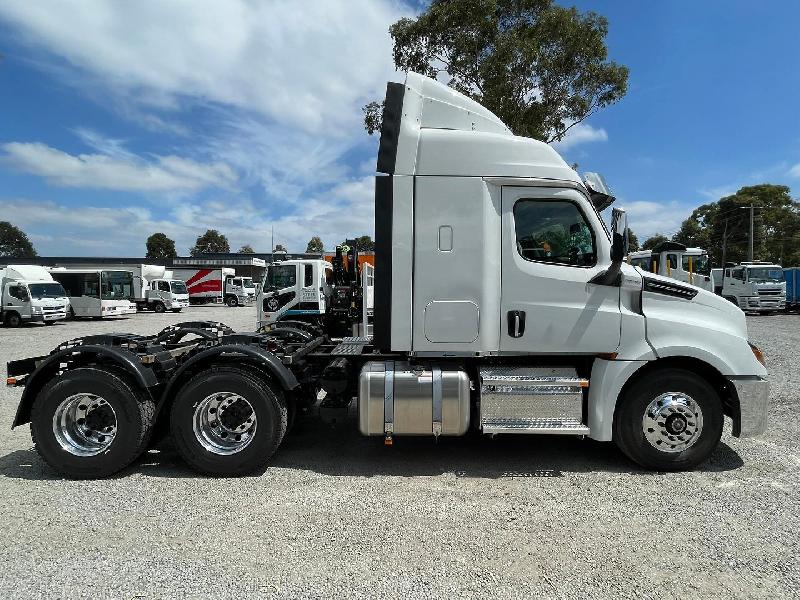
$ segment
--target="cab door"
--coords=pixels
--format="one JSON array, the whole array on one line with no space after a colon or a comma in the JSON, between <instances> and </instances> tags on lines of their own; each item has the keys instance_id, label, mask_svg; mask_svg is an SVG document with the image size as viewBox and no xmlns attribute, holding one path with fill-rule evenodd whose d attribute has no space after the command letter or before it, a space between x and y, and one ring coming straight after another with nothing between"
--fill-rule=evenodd
<instances>
[{"instance_id":1,"label":"cab door","mask_svg":"<svg viewBox=\"0 0 800 600\"><path fill-rule=\"evenodd\" d=\"M619 305L620 287L590 283L592 279L610 266L610 242L601 221L585 196L573 189L534 187L502 187L502 245L501 322L500 351L512 353L561 354L590 354L615 352L619 344L621 320Z\"/></svg>"}]
</instances>

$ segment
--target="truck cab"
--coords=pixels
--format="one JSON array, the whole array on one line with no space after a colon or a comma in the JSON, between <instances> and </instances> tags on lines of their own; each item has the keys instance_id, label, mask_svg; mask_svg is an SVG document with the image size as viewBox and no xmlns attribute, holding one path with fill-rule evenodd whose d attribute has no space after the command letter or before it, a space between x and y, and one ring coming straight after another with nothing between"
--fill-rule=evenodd
<instances>
[{"instance_id":1,"label":"truck cab","mask_svg":"<svg viewBox=\"0 0 800 600\"><path fill-rule=\"evenodd\" d=\"M763 313L784 310L786 306L786 283L782 266L767 262L744 262L737 266L726 267L723 281L722 296L738 306L744 311Z\"/></svg>"},{"instance_id":2,"label":"truck cab","mask_svg":"<svg viewBox=\"0 0 800 600\"><path fill-rule=\"evenodd\" d=\"M0 319L6 326L17 327L27 322L42 322L49 325L66 318L69 307L69 300L63 287L51 277L44 267L30 265L11 265L4 269L0 269L0 295L2 299L0 310Z\"/></svg>"},{"instance_id":3,"label":"truck cab","mask_svg":"<svg viewBox=\"0 0 800 600\"><path fill-rule=\"evenodd\" d=\"M179 312L184 308L189 307L189 295L186 285L183 281L170 278L164 279L154 279L149 282L149 288L146 292L146 301L147 305L152 307L157 312L164 312L168 310L174 312Z\"/></svg>"},{"instance_id":4,"label":"truck cab","mask_svg":"<svg viewBox=\"0 0 800 600\"><path fill-rule=\"evenodd\" d=\"M712 279L710 260L707 252L700 248L687 247L681 243L667 241L650 250L629 253L628 262L646 272L652 272L714 292L714 283Z\"/></svg>"},{"instance_id":5,"label":"truck cab","mask_svg":"<svg viewBox=\"0 0 800 600\"><path fill-rule=\"evenodd\" d=\"M262 328L278 321L286 319L304 321L319 325L327 310L331 288L329 281L332 271L331 262L317 259L298 259L273 263L268 266L257 298L258 328Z\"/></svg>"}]
</instances>

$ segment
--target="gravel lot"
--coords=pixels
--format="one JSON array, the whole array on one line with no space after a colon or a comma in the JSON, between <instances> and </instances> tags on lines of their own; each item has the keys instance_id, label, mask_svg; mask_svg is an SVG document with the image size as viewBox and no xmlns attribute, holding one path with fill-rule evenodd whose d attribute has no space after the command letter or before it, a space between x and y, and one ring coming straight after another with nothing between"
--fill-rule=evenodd
<instances>
[{"instance_id":1,"label":"gravel lot","mask_svg":"<svg viewBox=\"0 0 800 600\"><path fill-rule=\"evenodd\" d=\"M0 390L0 521L0 597L126 598L383 596L388 597L703 597L782 598L800 595L800 564L797 560L800 502L797 402L799 383L800 316L748 317L751 338L766 351L773 388L770 430L762 439L732 439L727 425L722 444L711 460L695 472L669 475L644 472L629 463L613 445L565 438L528 437L397 440L393 448L359 436L353 423L330 426L306 419L284 443L270 468L262 476L231 480L202 478L187 469L169 445L150 452L111 481L64 481L37 457L27 427L8 430L20 395L17 389ZM170 322L215 318L243 331L255 325L254 308L196 307L177 315L140 314L124 320L77 322L0 331L0 362L47 352L59 342L88 333L118 331L154 333Z\"/></svg>"}]
</instances>

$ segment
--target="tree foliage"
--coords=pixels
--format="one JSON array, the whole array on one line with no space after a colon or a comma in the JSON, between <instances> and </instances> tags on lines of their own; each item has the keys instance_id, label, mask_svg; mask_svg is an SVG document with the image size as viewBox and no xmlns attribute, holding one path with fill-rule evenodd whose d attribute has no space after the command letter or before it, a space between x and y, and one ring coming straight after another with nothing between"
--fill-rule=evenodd
<instances>
[{"instance_id":1,"label":"tree foliage","mask_svg":"<svg viewBox=\"0 0 800 600\"><path fill-rule=\"evenodd\" d=\"M323 242L319 236L313 236L307 244L306 253L322 253L324 250L324 246Z\"/></svg>"},{"instance_id":2,"label":"tree foliage","mask_svg":"<svg viewBox=\"0 0 800 600\"><path fill-rule=\"evenodd\" d=\"M230 246L227 237L222 234L215 229L209 229L202 235L197 238L195 244L190 250L190 256L197 256L210 253L226 253L230 252Z\"/></svg>"},{"instance_id":3,"label":"tree foliage","mask_svg":"<svg viewBox=\"0 0 800 600\"><path fill-rule=\"evenodd\" d=\"M632 252L638 251L640 248L638 238L631 228L629 228L629 251Z\"/></svg>"},{"instance_id":4,"label":"tree foliage","mask_svg":"<svg viewBox=\"0 0 800 600\"><path fill-rule=\"evenodd\" d=\"M373 251L375 250L375 243L372 238L368 235L363 235L353 239L355 246L360 252ZM345 240L341 245L347 245Z\"/></svg>"},{"instance_id":5,"label":"tree foliage","mask_svg":"<svg viewBox=\"0 0 800 600\"><path fill-rule=\"evenodd\" d=\"M644 250L651 250L655 247L664 242L668 241L668 238L662 234L657 233L647 239L646 239L641 248Z\"/></svg>"},{"instance_id":6,"label":"tree foliage","mask_svg":"<svg viewBox=\"0 0 800 600\"><path fill-rule=\"evenodd\" d=\"M432 0L428 8L415 19L403 17L389 28L393 43L393 59L397 70L413 71L432 77L449 76L449 85L480 103L493 112L516 134L550 142L561 139L567 130L599 109L618 101L627 91L628 69L608 59L605 41L608 30L608 20L593 12L580 13L576 8L565 8L554 4L553 0ZM381 104L373 102L364 107L365 127L369 133L379 129Z\"/></svg>"},{"instance_id":7,"label":"tree foliage","mask_svg":"<svg viewBox=\"0 0 800 600\"><path fill-rule=\"evenodd\" d=\"M693 211L689 218L685 220L673 239L686 245L698 246L708 250L714 265L722 266L724 262L741 262L749 259L750 204L754 206L754 259L774 261L784 265L800 265L800 202L792 200L788 186L761 184L741 188L735 194L724 197L716 202L702 205Z\"/></svg>"},{"instance_id":8,"label":"tree foliage","mask_svg":"<svg viewBox=\"0 0 800 600\"><path fill-rule=\"evenodd\" d=\"M250 244L245 244L240 248L238 252L241 254L253 254L256 252Z\"/></svg>"},{"instance_id":9,"label":"tree foliage","mask_svg":"<svg viewBox=\"0 0 800 600\"><path fill-rule=\"evenodd\" d=\"M32 243L26 234L16 226L9 222L5 221L0 221L0 256L4 257L25 258L37 257L37 253Z\"/></svg>"},{"instance_id":10,"label":"tree foliage","mask_svg":"<svg viewBox=\"0 0 800 600\"><path fill-rule=\"evenodd\" d=\"M276 244L275 248L273 249L273 253L281 252L285 253L289 253L287 249L284 245L280 244Z\"/></svg>"},{"instance_id":11,"label":"tree foliage","mask_svg":"<svg viewBox=\"0 0 800 600\"><path fill-rule=\"evenodd\" d=\"M177 257L177 253L174 240L170 239L165 233L157 232L148 237L146 243L146 258L157 259Z\"/></svg>"}]
</instances>

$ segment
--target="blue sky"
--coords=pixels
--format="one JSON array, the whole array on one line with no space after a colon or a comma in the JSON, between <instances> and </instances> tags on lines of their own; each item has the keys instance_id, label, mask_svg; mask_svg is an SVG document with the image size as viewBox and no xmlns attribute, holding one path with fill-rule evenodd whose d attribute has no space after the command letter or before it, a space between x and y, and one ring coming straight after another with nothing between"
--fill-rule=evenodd
<instances>
[{"instance_id":1,"label":"blue sky","mask_svg":"<svg viewBox=\"0 0 800 600\"><path fill-rule=\"evenodd\" d=\"M182 254L207 227L227 234L234 249L246 243L268 252L273 227L276 241L301 252L311 235L320 235L329 247L346 236L372 232L372 180L377 140L363 133L360 106L381 95L387 79L402 80L392 67L388 26L417 5L387 0L340 0L191 2L187 1L119 3L67 0L60 2L0 3L0 218L21 225L43 255L143 255L146 235L162 230L175 239ZM575 2L581 10L595 10L610 19L608 43L611 58L630 67L629 93L621 102L595 115L557 146L568 161L605 174L638 235L674 232L694 207L756 182L783 183L800 190L800 60L795 30L800 19L800 2L652 1Z\"/></svg>"}]
</instances>

